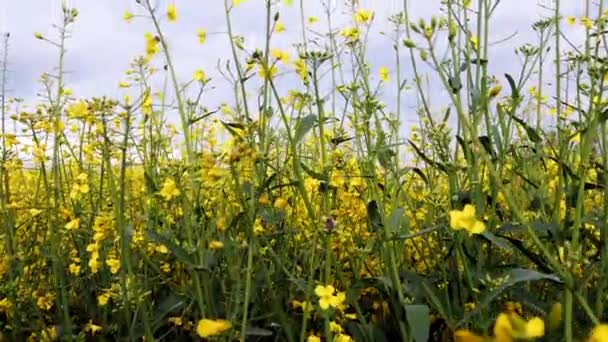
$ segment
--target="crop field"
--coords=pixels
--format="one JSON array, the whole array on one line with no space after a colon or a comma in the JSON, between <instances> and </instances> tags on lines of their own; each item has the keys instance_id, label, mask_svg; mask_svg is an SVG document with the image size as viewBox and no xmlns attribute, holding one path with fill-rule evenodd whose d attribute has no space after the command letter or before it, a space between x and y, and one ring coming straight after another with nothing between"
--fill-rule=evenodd
<instances>
[{"instance_id":1,"label":"crop field","mask_svg":"<svg viewBox=\"0 0 608 342\"><path fill-rule=\"evenodd\" d=\"M24 35L11 34L11 25L29 20L20 1L0 4L9 8L0 44L1 120L0 145L0 341L92 341L497 342L527 341L608 342L608 4L605 0L549 1L513 0L205 0L143 0L86 2L52 0L54 12ZM78 66L110 54L130 56L113 64L97 63L96 74L79 73ZM117 8L110 23L96 5ZM524 27L511 27L523 17L532 18ZM31 70L49 65L48 69L31 77ZM79 29L96 30L79 36Z\"/></svg>"}]
</instances>

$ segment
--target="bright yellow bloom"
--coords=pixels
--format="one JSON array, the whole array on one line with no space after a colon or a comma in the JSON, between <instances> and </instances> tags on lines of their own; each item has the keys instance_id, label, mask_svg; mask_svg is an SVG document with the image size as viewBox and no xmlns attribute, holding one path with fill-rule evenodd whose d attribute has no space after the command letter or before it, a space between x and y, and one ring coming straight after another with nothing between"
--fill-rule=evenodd
<instances>
[{"instance_id":1,"label":"bright yellow bloom","mask_svg":"<svg viewBox=\"0 0 608 342\"><path fill-rule=\"evenodd\" d=\"M123 16L123 20L124 20L130 23L134 17L134 14L130 12L128 10L124 12Z\"/></svg>"},{"instance_id":2,"label":"bright yellow bloom","mask_svg":"<svg viewBox=\"0 0 608 342\"><path fill-rule=\"evenodd\" d=\"M144 35L146 42L146 54L148 58L150 58L159 52L159 46L158 48L159 38L150 33L145 33Z\"/></svg>"},{"instance_id":3,"label":"bright yellow bloom","mask_svg":"<svg viewBox=\"0 0 608 342\"><path fill-rule=\"evenodd\" d=\"M581 25L585 27L587 29L592 29L593 25L593 21L588 17L581 17L580 20Z\"/></svg>"},{"instance_id":4,"label":"bright yellow bloom","mask_svg":"<svg viewBox=\"0 0 608 342\"><path fill-rule=\"evenodd\" d=\"M307 342L321 342L321 338L315 335L309 335L307 338Z\"/></svg>"},{"instance_id":5,"label":"bright yellow bloom","mask_svg":"<svg viewBox=\"0 0 608 342\"><path fill-rule=\"evenodd\" d=\"M288 63L289 59L289 54L286 52L279 49L272 49L271 51L271 55L278 61L280 61L284 63Z\"/></svg>"},{"instance_id":6,"label":"bright yellow bloom","mask_svg":"<svg viewBox=\"0 0 608 342\"><path fill-rule=\"evenodd\" d=\"M601 342L608 341L608 324L600 324L593 329L589 338L588 342Z\"/></svg>"},{"instance_id":7,"label":"bright yellow bloom","mask_svg":"<svg viewBox=\"0 0 608 342\"><path fill-rule=\"evenodd\" d=\"M359 39L360 33L359 29L355 27L350 27L352 28L346 28L341 31L341 35L346 38L349 42L353 42Z\"/></svg>"},{"instance_id":8,"label":"bright yellow bloom","mask_svg":"<svg viewBox=\"0 0 608 342\"><path fill-rule=\"evenodd\" d=\"M509 314L505 313L501 313L496 320L494 327L494 334L497 341L511 341L514 339L530 339L544 336L545 332L544 322L540 317L535 317L528 321L526 321L518 315L514 313Z\"/></svg>"},{"instance_id":9,"label":"bright yellow bloom","mask_svg":"<svg viewBox=\"0 0 608 342\"><path fill-rule=\"evenodd\" d=\"M566 18L566 21L568 25L573 26L574 26L576 22L576 18L574 16L570 16Z\"/></svg>"},{"instance_id":10,"label":"bright yellow bloom","mask_svg":"<svg viewBox=\"0 0 608 342\"><path fill-rule=\"evenodd\" d=\"M315 293L319 298L319 306L324 310L328 309L331 305L336 303L334 296L335 288L331 285L324 286L319 284L315 289Z\"/></svg>"},{"instance_id":11,"label":"bright yellow bloom","mask_svg":"<svg viewBox=\"0 0 608 342\"><path fill-rule=\"evenodd\" d=\"M224 247L224 243L220 241L216 240L209 242L209 248L213 250L219 250L223 248Z\"/></svg>"},{"instance_id":12,"label":"bright yellow bloom","mask_svg":"<svg viewBox=\"0 0 608 342\"><path fill-rule=\"evenodd\" d=\"M179 196L181 192L180 191L176 184L173 180L169 178L170 179L166 179L160 192L160 194L166 201L170 201L173 198Z\"/></svg>"},{"instance_id":13,"label":"bright yellow bloom","mask_svg":"<svg viewBox=\"0 0 608 342\"><path fill-rule=\"evenodd\" d=\"M69 230L75 230L79 228L79 219L76 218L68 222L65 226L66 229Z\"/></svg>"},{"instance_id":14,"label":"bright yellow bloom","mask_svg":"<svg viewBox=\"0 0 608 342\"><path fill-rule=\"evenodd\" d=\"M450 224L451 228L455 230L459 230L463 229L469 232L469 234L478 234L482 233L485 229L485 224L476 218L476 211L474 205L467 204L462 211L457 210L453 210L449 212L450 220Z\"/></svg>"},{"instance_id":15,"label":"bright yellow bloom","mask_svg":"<svg viewBox=\"0 0 608 342\"><path fill-rule=\"evenodd\" d=\"M103 293L97 297L97 301L99 306L103 306L107 305L108 302L111 297L109 293L107 292L105 292Z\"/></svg>"},{"instance_id":16,"label":"bright yellow bloom","mask_svg":"<svg viewBox=\"0 0 608 342\"><path fill-rule=\"evenodd\" d=\"M305 82L308 81L308 67L305 60L301 59L299 59L295 61L294 60L293 65L295 70L301 80Z\"/></svg>"},{"instance_id":17,"label":"bright yellow bloom","mask_svg":"<svg viewBox=\"0 0 608 342\"><path fill-rule=\"evenodd\" d=\"M197 81L204 82L206 79L206 75L204 71L200 69L196 69L193 75L193 79Z\"/></svg>"},{"instance_id":18,"label":"bright yellow bloom","mask_svg":"<svg viewBox=\"0 0 608 342\"><path fill-rule=\"evenodd\" d=\"M274 65L272 65L269 69L262 66L260 66L258 73L258 75L260 78L265 80L269 78L272 79L277 74L278 70L276 66Z\"/></svg>"},{"instance_id":19,"label":"bright yellow bloom","mask_svg":"<svg viewBox=\"0 0 608 342\"><path fill-rule=\"evenodd\" d=\"M206 42L207 34L205 30L203 29L198 29L197 32L197 36L200 44L204 44Z\"/></svg>"},{"instance_id":20,"label":"bright yellow bloom","mask_svg":"<svg viewBox=\"0 0 608 342\"><path fill-rule=\"evenodd\" d=\"M232 325L229 321L225 320L221 320L201 319L198 323L196 329L197 334L201 337L206 338L212 336L218 335L230 329Z\"/></svg>"},{"instance_id":21,"label":"bright yellow bloom","mask_svg":"<svg viewBox=\"0 0 608 342\"><path fill-rule=\"evenodd\" d=\"M106 260L106 264L109 268L110 266L110 271L112 274L116 274L119 270L120 268L120 260L119 260L115 258L111 258Z\"/></svg>"},{"instance_id":22,"label":"bright yellow bloom","mask_svg":"<svg viewBox=\"0 0 608 342\"><path fill-rule=\"evenodd\" d=\"M454 341L457 342L483 342L486 340L485 339L467 330L457 330L454 334Z\"/></svg>"},{"instance_id":23,"label":"bright yellow bloom","mask_svg":"<svg viewBox=\"0 0 608 342\"><path fill-rule=\"evenodd\" d=\"M384 67L381 67L379 71L380 77L380 79L384 82L388 82L390 78L389 73L389 72L388 68Z\"/></svg>"},{"instance_id":24,"label":"bright yellow bloom","mask_svg":"<svg viewBox=\"0 0 608 342\"><path fill-rule=\"evenodd\" d=\"M355 13L354 18L357 23L363 24L367 23L371 20L373 16L373 12L368 10L360 9Z\"/></svg>"},{"instance_id":25,"label":"bright yellow bloom","mask_svg":"<svg viewBox=\"0 0 608 342\"><path fill-rule=\"evenodd\" d=\"M177 13L176 8L174 4L169 4L167 8L167 17L170 22L175 22L177 19Z\"/></svg>"},{"instance_id":26,"label":"bright yellow bloom","mask_svg":"<svg viewBox=\"0 0 608 342\"><path fill-rule=\"evenodd\" d=\"M67 113L68 117L76 119L81 119L86 118L89 114L89 110L88 105L86 101L77 101L70 104L67 109Z\"/></svg>"},{"instance_id":27,"label":"bright yellow bloom","mask_svg":"<svg viewBox=\"0 0 608 342\"><path fill-rule=\"evenodd\" d=\"M102 331L102 327L93 323L92 320L88 320L90 321L85 325L84 330L85 332L89 333L93 336Z\"/></svg>"},{"instance_id":28,"label":"bright yellow bloom","mask_svg":"<svg viewBox=\"0 0 608 342\"><path fill-rule=\"evenodd\" d=\"M283 23L279 21L275 23L275 32L277 33L281 33L285 31L285 27Z\"/></svg>"}]
</instances>

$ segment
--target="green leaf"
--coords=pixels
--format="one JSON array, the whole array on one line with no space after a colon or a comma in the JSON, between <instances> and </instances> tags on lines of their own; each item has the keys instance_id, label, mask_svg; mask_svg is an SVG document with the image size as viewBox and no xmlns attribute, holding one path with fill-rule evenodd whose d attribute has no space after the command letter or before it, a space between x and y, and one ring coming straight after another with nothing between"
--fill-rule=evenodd
<instances>
[{"instance_id":1,"label":"green leaf","mask_svg":"<svg viewBox=\"0 0 608 342\"><path fill-rule=\"evenodd\" d=\"M369 230L378 232L382 230L383 223L382 222L382 217L376 201L374 199L368 203L367 208L367 215Z\"/></svg>"},{"instance_id":2,"label":"green leaf","mask_svg":"<svg viewBox=\"0 0 608 342\"><path fill-rule=\"evenodd\" d=\"M511 89L511 96L514 100L518 100L520 96L519 91L513 78L510 74L506 73L505 76L506 77L508 82ZM517 101L514 102L517 103Z\"/></svg>"},{"instance_id":3,"label":"green leaf","mask_svg":"<svg viewBox=\"0 0 608 342\"><path fill-rule=\"evenodd\" d=\"M410 330L415 342L427 342L429 338L429 334L431 322L430 317L430 311L428 305L405 305L406 316L407 320L410 327Z\"/></svg>"},{"instance_id":4,"label":"green leaf","mask_svg":"<svg viewBox=\"0 0 608 342\"><path fill-rule=\"evenodd\" d=\"M317 116L313 114L310 114L300 119L296 126L295 134L294 137L294 141L297 143L304 138L305 135L312 129L314 125L317 120Z\"/></svg>"}]
</instances>

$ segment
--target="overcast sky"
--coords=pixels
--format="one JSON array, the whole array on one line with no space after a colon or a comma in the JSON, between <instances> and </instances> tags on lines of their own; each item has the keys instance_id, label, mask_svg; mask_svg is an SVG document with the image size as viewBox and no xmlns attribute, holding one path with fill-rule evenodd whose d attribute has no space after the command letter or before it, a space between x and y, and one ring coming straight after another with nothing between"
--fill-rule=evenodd
<instances>
[{"instance_id":1,"label":"overcast sky","mask_svg":"<svg viewBox=\"0 0 608 342\"><path fill-rule=\"evenodd\" d=\"M74 96L83 97L104 95L118 96L123 93L116 85L122 79L131 59L144 51L143 33L153 30L151 24L146 18L137 18L130 24L121 19L125 10L142 13L133 0L71 0L67 2L78 8L80 14L73 28L73 37L68 41L67 68L70 72L67 78L67 85L74 90ZM35 94L40 88L37 82L40 75L46 71L52 71L57 62L57 53L50 45L35 39L34 32L50 36L56 32L51 27L60 17L61 0L0 0L0 31L11 33L9 56L11 74L9 82L10 95L24 98L29 102L35 101ZM229 55L223 11L223 0L171 0L177 7L179 19L176 23L163 23L181 81L187 81L195 69L201 68L218 81L216 89L207 97L211 105L231 99L230 95L214 69L219 59L226 59ZM549 13L538 4L550 5L551 0L503 0L497 11L490 36L493 41L501 40L517 32L516 37L492 48L491 64L498 75L519 70L519 63L513 52L515 46L538 41L530 25ZM247 0L233 12L235 34L246 36L248 48L262 47L264 25L263 0ZM300 36L297 7L287 8L280 5L281 21L286 25L286 32L276 37L273 45L287 49ZM378 32L389 28L383 19L401 9L402 1L384 0L367 1L361 0L361 6L375 11L377 21L374 28ZM390 68L395 62L389 39L376 34L371 42L369 58L374 66L385 65ZM440 0L409 0L412 19L427 18L438 13ZM564 15L580 15L582 11L582 0L563 1ZM306 16L322 16L321 0L306 0ZM206 44L198 45L195 31L202 27L210 33ZM345 23L349 19L345 12L346 6L337 6L336 14L337 22ZM160 7L164 8L169 1L160 0ZM318 30L323 32L322 23L318 23ZM571 31L582 31L579 27ZM404 76L410 77L405 69Z\"/></svg>"}]
</instances>

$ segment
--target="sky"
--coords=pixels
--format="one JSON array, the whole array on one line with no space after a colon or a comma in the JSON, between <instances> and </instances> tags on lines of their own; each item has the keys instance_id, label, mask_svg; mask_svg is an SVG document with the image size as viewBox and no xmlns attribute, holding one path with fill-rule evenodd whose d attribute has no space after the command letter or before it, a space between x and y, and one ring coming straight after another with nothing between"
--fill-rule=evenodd
<instances>
[{"instance_id":1,"label":"sky","mask_svg":"<svg viewBox=\"0 0 608 342\"><path fill-rule=\"evenodd\" d=\"M76 97L107 96L118 97L125 92L116 85L122 80L131 60L144 52L144 33L154 31L151 22L144 17L136 17L130 24L121 19L125 9L137 14L143 12L134 0L66 0L69 5L77 8L80 13L69 40L66 61L68 73L65 81ZM157 0L160 8L165 8L169 1L175 4L180 18L176 23L162 22L180 80L187 82L195 69L203 69L214 81L215 87L204 99L212 106L231 99L230 89L216 71L218 61L225 61L230 55L222 0ZM53 27L60 19L61 0L0 0L0 32L10 32L8 95L23 98L30 103L35 103L40 88L38 81L42 72L52 72L57 62L57 50L34 36L35 31L52 38L55 34ZM516 73L519 69L519 61L512 52L516 46L537 41L536 33L531 29L531 24L549 14L543 6L551 5L552 0L502 0L495 15L490 36L491 41L500 41L514 34L514 38L492 47L490 59L491 70L501 75L507 72ZM250 49L263 46L264 17L263 0L246 0L232 12L235 33L246 37L246 46ZM298 6L288 7L280 5L281 19L287 30L275 38L273 45L280 48L289 48L300 36L300 31ZM377 32L390 29L384 18L401 10L402 0L360 0L360 7L374 10L376 19L374 28ZM395 65L390 39L377 34L370 42L369 59L373 67ZM351 20L343 0L305 0L306 16L323 16L323 3L333 3L337 26ZM413 20L439 14L440 0L409 0L409 10ZM581 15L583 0L563 1L563 15ZM197 43L196 31L199 27L210 33L204 46ZM582 28L573 28L572 35L581 34ZM390 99L393 95L389 89L386 96ZM406 78L410 76L406 67L404 74ZM407 55L402 55L403 61L407 63ZM318 31L324 31L320 21Z\"/></svg>"}]
</instances>

